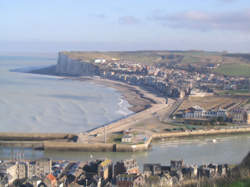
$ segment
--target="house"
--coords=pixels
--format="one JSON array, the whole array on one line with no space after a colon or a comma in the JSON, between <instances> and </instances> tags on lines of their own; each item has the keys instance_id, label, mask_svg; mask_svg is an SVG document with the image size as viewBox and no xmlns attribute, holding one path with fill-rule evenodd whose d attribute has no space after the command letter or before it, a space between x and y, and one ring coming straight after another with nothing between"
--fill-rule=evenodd
<instances>
[{"instance_id":1,"label":"house","mask_svg":"<svg viewBox=\"0 0 250 187\"><path fill-rule=\"evenodd\" d=\"M216 118L223 117L221 118L226 119L228 115L227 110L219 108L217 109L212 109L207 111L199 106L197 105L192 107L191 107L184 111L183 117L187 119L203 119Z\"/></svg>"},{"instance_id":2,"label":"house","mask_svg":"<svg viewBox=\"0 0 250 187\"><path fill-rule=\"evenodd\" d=\"M6 165L6 172L8 175L8 183L9 185L13 183L17 178L18 180L16 169L17 171L17 165L14 163L9 163L7 164Z\"/></svg>"},{"instance_id":3,"label":"house","mask_svg":"<svg viewBox=\"0 0 250 187\"><path fill-rule=\"evenodd\" d=\"M243 109L245 108L237 107L239 108L234 108L234 109L230 111L230 117L232 118L232 122L237 123L245 123L247 120L247 112Z\"/></svg>"},{"instance_id":4,"label":"house","mask_svg":"<svg viewBox=\"0 0 250 187\"><path fill-rule=\"evenodd\" d=\"M161 175L162 171L161 169L161 165L159 164L144 164L143 168L143 172L146 176L157 175Z\"/></svg>"},{"instance_id":5,"label":"house","mask_svg":"<svg viewBox=\"0 0 250 187\"><path fill-rule=\"evenodd\" d=\"M114 175L115 177L120 174L126 174L124 173L131 174L138 174L139 172L139 167L137 163L134 159L127 159L129 160L124 160L116 162L116 164L114 166Z\"/></svg>"},{"instance_id":6,"label":"house","mask_svg":"<svg viewBox=\"0 0 250 187\"><path fill-rule=\"evenodd\" d=\"M52 173L52 161L50 159L46 158L40 158L42 159L37 159L39 160L29 162L27 168L27 174L29 175L26 175L30 178L34 176L41 177L43 178L44 177L51 173Z\"/></svg>"},{"instance_id":7,"label":"house","mask_svg":"<svg viewBox=\"0 0 250 187\"><path fill-rule=\"evenodd\" d=\"M250 110L248 111L247 112L247 124L249 124L250 126Z\"/></svg>"},{"instance_id":8,"label":"house","mask_svg":"<svg viewBox=\"0 0 250 187\"><path fill-rule=\"evenodd\" d=\"M51 174L48 174L44 180L44 183L47 185L45 186L56 187L59 185L57 185L57 181L56 177Z\"/></svg>"},{"instance_id":9,"label":"house","mask_svg":"<svg viewBox=\"0 0 250 187\"><path fill-rule=\"evenodd\" d=\"M144 186L173 186L173 177L172 177L168 174L160 176L159 175L155 176L149 176L145 178L146 185Z\"/></svg>"},{"instance_id":10,"label":"house","mask_svg":"<svg viewBox=\"0 0 250 187\"><path fill-rule=\"evenodd\" d=\"M117 187L135 187L133 186L139 187L143 187L145 183L144 177L142 175L134 174L120 174L118 175L117 175L116 179L116 183Z\"/></svg>"},{"instance_id":11,"label":"house","mask_svg":"<svg viewBox=\"0 0 250 187\"><path fill-rule=\"evenodd\" d=\"M124 143L131 143L133 139L133 135L131 134L126 134L122 137L121 141Z\"/></svg>"},{"instance_id":12,"label":"house","mask_svg":"<svg viewBox=\"0 0 250 187\"><path fill-rule=\"evenodd\" d=\"M222 164L224 165L218 165L218 174L221 176L225 176L227 174L228 166L227 164Z\"/></svg>"},{"instance_id":13,"label":"house","mask_svg":"<svg viewBox=\"0 0 250 187\"><path fill-rule=\"evenodd\" d=\"M98 166L98 176L100 177L104 180L111 179L112 177L112 171L113 165L111 160L105 159L107 160L102 161Z\"/></svg>"},{"instance_id":14,"label":"house","mask_svg":"<svg viewBox=\"0 0 250 187\"><path fill-rule=\"evenodd\" d=\"M16 169L17 169L16 173L17 171L17 175L18 179L23 179L27 178L27 164L24 162L18 162L16 163L17 167Z\"/></svg>"},{"instance_id":15,"label":"house","mask_svg":"<svg viewBox=\"0 0 250 187\"><path fill-rule=\"evenodd\" d=\"M205 113L204 117L207 118L214 118L223 117L221 118L226 119L228 115L227 112L227 110L219 108L215 110L209 110L206 112Z\"/></svg>"},{"instance_id":16,"label":"house","mask_svg":"<svg viewBox=\"0 0 250 187\"><path fill-rule=\"evenodd\" d=\"M189 179L191 179L197 177L198 170L197 166L192 166L190 167L186 167L182 169L182 173L184 178Z\"/></svg>"},{"instance_id":17,"label":"house","mask_svg":"<svg viewBox=\"0 0 250 187\"><path fill-rule=\"evenodd\" d=\"M96 59L95 58L94 63L98 63L96 64L101 63L105 63L106 61L106 59Z\"/></svg>"},{"instance_id":18,"label":"house","mask_svg":"<svg viewBox=\"0 0 250 187\"><path fill-rule=\"evenodd\" d=\"M171 159L170 164L171 169L180 169L184 167L184 161L182 160L177 160L179 161L173 160L172 161Z\"/></svg>"},{"instance_id":19,"label":"house","mask_svg":"<svg viewBox=\"0 0 250 187\"><path fill-rule=\"evenodd\" d=\"M197 177L198 176L200 178L205 178L203 177L207 178L210 178L215 176L216 174L216 170L213 168L212 168L205 166L200 166L198 169Z\"/></svg>"},{"instance_id":20,"label":"house","mask_svg":"<svg viewBox=\"0 0 250 187\"><path fill-rule=\"evenodd\" d=\"M196 105L192 107L191 107L186 110L184 114L184 118L188 119L192 119L196 118L200 119L198 118L203 118L206 111L204 109L197 105Z\"/></svg>"}]
</instances>

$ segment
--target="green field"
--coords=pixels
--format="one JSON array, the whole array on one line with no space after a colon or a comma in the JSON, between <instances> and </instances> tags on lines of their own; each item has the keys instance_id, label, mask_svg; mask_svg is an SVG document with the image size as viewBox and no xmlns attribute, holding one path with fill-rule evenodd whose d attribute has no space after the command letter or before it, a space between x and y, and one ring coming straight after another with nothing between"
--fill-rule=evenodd
<instances>
[{"instance_id":1,"label":"green field","mask_svg":"<svg viewBox=\"0 0 250 187\"><path fill-rule=\"evenodd\" d=\"M250 96L250 90L224 90L220 91L217 91L216 93L221 96L229 95L234 96Z\"/></svg>"},{"instance_id":2,"label":"green field","mask_svg":"<svg viewBox=\"0 0 250 187\"><path fill-rule=\"evenodd\" d=\"M76 59L80 59L84 61L92 61L93 59L100 58L105 58L106 60L117 59L124 61L136 63L150 64L165 63L173 63L171 62L186 64L201 64L209 62L212 63L220 63L218 62L222 60L222 54L218 52L194 51L120 51L100 52L96 51L90 52L86 52L82 51L84 52L64 52L64 54L68 55L72 58Z\"/></svg>"},{"instance_id":3,"label":"green field","mask_svg":"<svg viewBox=\"0 0 250 187\"><path fill-rule=\"evenodd\" d=\"M215 72L226 75L233 76L245 76L250 77L250 64L224 64L222 65L218 68L215 70Z\"/></svg>"},{"instance_id":4,"label":"green field","mask_svg":"<svg viewBox=\"0 0 250 187\"><path fill-rule=\"evenodd\" d=\"M228 186L230 187L249 187L250 185L250 179L246 180L241 180L234 182L233 183Z\"/></svg>"}]
</instances>

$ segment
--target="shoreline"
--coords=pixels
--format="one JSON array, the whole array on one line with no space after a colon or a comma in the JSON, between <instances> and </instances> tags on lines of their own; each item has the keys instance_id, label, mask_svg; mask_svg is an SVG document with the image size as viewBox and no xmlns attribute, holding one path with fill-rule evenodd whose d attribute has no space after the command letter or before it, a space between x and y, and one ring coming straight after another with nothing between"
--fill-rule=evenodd
<instances>
[{"instance_id":1,"label":"shoreline","mask_svg":"<svg viewBox=\"0 0 250 187\"><path fill-rule=\"evenodd\" d=\"M137 86L127 84L122 82L110 80L108 79L103 79L99 77L76 77L78 78L72 77L66 77L66 79L81 81L86 81L91 82L95 84L104 86L115 89L117 91L121 94L124 100L125 100L131 105L128 109L135 113L137 113L152 107L153 104L155 104L163 102L159 97L153 95L153 93L149 93L141 88Z\"/></svg>"},{"instance_id":2,"label":"shoreline","mask_svg":"<svg viewBox=\"0 0 250 187\"><path fill-rule=\"evenodd\" d=\"M151 115L156 112L168 106L166 103L166 98L159 96L159 93L153 90L148 90L147 88L141 87L137 85L133 85L126 83L118 81L108 79L104 79L98 76L75 76L59 75L55 73L55 66L50 67L41 69L29 72L29 73L33 74L48 75L61 77L63 79L75 81L83 81L81 82L87 81L99 85L108 87L114 89L122 95L122 99L126 100L130 106L128 108L133 114L126 115L118 119L116 119L105 124L100 124L92 128L78 134L80 135L83 133L89 133L93 134L93 133L98 131L100 132L103 127L107 127L112 126L112 130L116 123L119 127L122 122L123 125L127 122L131 123L131 119L135 121L139 121L139 120L144 118L143 115L144 111L147 114ZM175 101L169 98L170 104ZM129 125L124 125L127 126Z\"/></svg>"}]
</instances>

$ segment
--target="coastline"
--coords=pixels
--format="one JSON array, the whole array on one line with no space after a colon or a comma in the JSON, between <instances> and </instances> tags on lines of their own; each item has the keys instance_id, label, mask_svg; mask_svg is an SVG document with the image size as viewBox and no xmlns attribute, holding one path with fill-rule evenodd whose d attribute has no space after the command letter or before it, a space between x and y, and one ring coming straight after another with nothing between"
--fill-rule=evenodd
<instances>
[{"instance_id":1,"label":"coastline","mask_svg":"<svg viewBox=\"0 0 250 187\"><path fill-rule=\"evenodd\" d=\"M33 74L48 75L64 77L66 79L82 81L87 81L92 82L96 84L106 86L112 88L113 88L122 94L123 98L131 105L128 109L135 113L139 112L151 107L153 103L154 104L158 102L163 102L158 100L160 99L158 98L152 94L148 95L145 90L142 89L137 86L130 85L125 83L111 80L107 79L103 79L99 77L95 76L83 76L79 77L69 76L60 75L56 74L55 66L50 67L30 71L29 73Z\"/></svg>"},{"instance_id":2,"label":"coastline","mask_svg":"<svg viewBox=\"0 0 250 187\"><path fill-rule=\"evenodd\" d=\"M72 77L65 77L68 79L82 81L86 81L112 88L113 88L122 94L123 98L124 99L131 105L128 109L135 113L137 113L149 108L154 104L158 103L162 103L164 100L145 91L137 86L135 86L120 82L106 79L102 79L98 77L76 77L78 78Z\"/></svg>"},{"instance_id":3,"label":"coastline","mask_svg":"<svg viewBox=\"0 0 250 187\"><path fill-rule=\"evenodd\" d=\"M104 79L98 76L75 76L59 75L55 73L50 73L55 70L54 66L52 71L48 71L48 68L44 68L42 69L29 72L33 74L50 75L58 76L64 79L75 81L83 81L81 82L87 81L99 85L104 86L115 89L117 91L122 95L122 99L126 100L130 106L128 109L133 112L133 113L115 120L109 122L105 124L100 124L93 128L89 129L83 133L87 133L92 134L98 132L103 133L103 127L105 126L110 133L118 129L123 130L127 129L133 125L134 123L139 121L143 122L146 118L151 119L153 114L160 111L164 111L164 108L167 108L176 101L171 99L167 100L172 104L166 104L166 98L157 95L159 93L153 90L148 90L140 87L136 85L133 85L118 81L106 79ZM82 141L87 141L84 137ZM82 132L78 135L82 136ZM100 143L100 140L96 141Z\"/></svg>"},{"instance_id":4,"label":"coastline","mask_svg":"<svg viewBox=\"0 0 250 187\"><path fill-rule=\"evenodd\" d=\"M104 128L109 132L107 136L115 132L120 131L126 130L132 127L134 128L137 123L141 121L142 125L145 121L151 118L157 113L167 110L176 102L170 98L167 105L165 98L159 97L158 98L157 93L148 91L143 89L138 86L132 85L118 81L116 81L105 79L95 76L90 77L86 76L77 77L71 76L60 76L66 79L74 80L79 81L88 81L97 84L113 88L120 92L126 101L132 106L128 109L134 112L134 113L123 118L109 123L104 127L104 125L100 125L93 129L87 131L87 136L91 136L90 142L86 138L86 134L79 133L77 143L70 142L46 141L42 141L44 150L62 150L91 151L126 152L142 151L146 151L149 149L150 145L154 139L169 138L175 137L177 138L193 136L201 136L223 134L246 133L250 132L250 128L239 129L235 129L207 130L188 132L164 133L148 133L146 129L145 132L148 137L147 141L142 144L127 144L107 143L107 144L103 142L104 136ZM98 134L101 136L94 136ZM6 143L9 145L9 142Z\"/></svg>"}]
</instances>

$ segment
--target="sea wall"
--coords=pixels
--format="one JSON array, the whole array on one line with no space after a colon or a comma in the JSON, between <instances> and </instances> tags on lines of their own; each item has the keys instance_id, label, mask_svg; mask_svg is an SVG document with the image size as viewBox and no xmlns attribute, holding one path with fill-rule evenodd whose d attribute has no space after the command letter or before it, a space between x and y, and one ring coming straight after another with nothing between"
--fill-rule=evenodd
<instances>
[{"instance_id":1,"label":"sea wall","mask_svg":"<svg viewBox=\"0 0 250 187\"><path fill-rule=\"evenodd\" d=\"M141 144L119 144L105 143L107 144L101 143L82 143L62 142L57 142L47 141L43 142L43 149L46 151L51 151L49 150L58 151L73 151L92 152L130 152L143 151L147 151L152 140L152 137L150 137L145 143Z\"/></svg>"},{"instance_id":2,"label":"sea wall","mask_svg":"<svg viewBox=\"0 0 250 187\"><path fill-rule=\"evenodd\" d=\"M0 141L0 147L15 147L26 148L39 149L43 149L43 142L41 141L36 141L38 142L34 141Z\"/></svg>"},{"instance_id":3,"label":"sea wall","mask_svg":"<svg viewBox=\"0 0 250 187\"><path fill-rule=\"evenodd\" d=\"M0 133L0 140L7 141L36 141L53 140L63 140L65 139L72 140L77 137L77 136L73 134L55 133L2 133L4 132Z\"/></svg>"},{"instance_id":4,"label":"sea wall","mask_svg":"<svg viewBox=\"0 0 250 187\"><path fill-rule=\"evenodd\" d=\"M225 129L217 129L203 130L189 131L183 132L179 132L161 133L157 133L152 135L152 139L168 138L175 137L180 137L197 136L215 135L222 134L237 134L246 133L250 133L250 127L246 127L248 128L235 128L229 129L231 128Z\"/></svg>"},{"instance_id":5,"label":"sea wall","mask_svg":"<svg viewBox=\"0 0 250 187\"><path fill-rule=\"evenodd\" d=\"M107 144L101 143L82 143L62 142L56 142L47 141L43 142L43 149L46 151L51 151L49 150L58 151L73 151L92 152L130 152L143 151L147 151L148 149L148 145L146 144L128 145L130 144L117 144L105 143Z\"/></svg>"},{"instance_id":6,"label":"sea wall","mask_svg":"<svg viewBox=\"0 0 250 187\"><path fill-rule=\"evenodd\" d=\"M114 148L114 144L108 144L96 143L90 144L86 143L80 143L62 142L56 142L46 141L44 142L43 143L43 147L45 151L53 150L54 151L76 151L93 152L111 152L115 151Z\"/></svg>"},{"instance_id":7,"label":"sea wall","mask_svg":"<svg viewBox=\"0 0 250 187\"><path fill-rule=\"evenodd\" d=\"M95 75L99 68L92 63L82 61L78 59L74 59L69 57L65 54L62 52L59 53L57 64L56 67L56 74L61 75L79 76L84 75L88 76Z\"/></svg>"}]
</instances>

